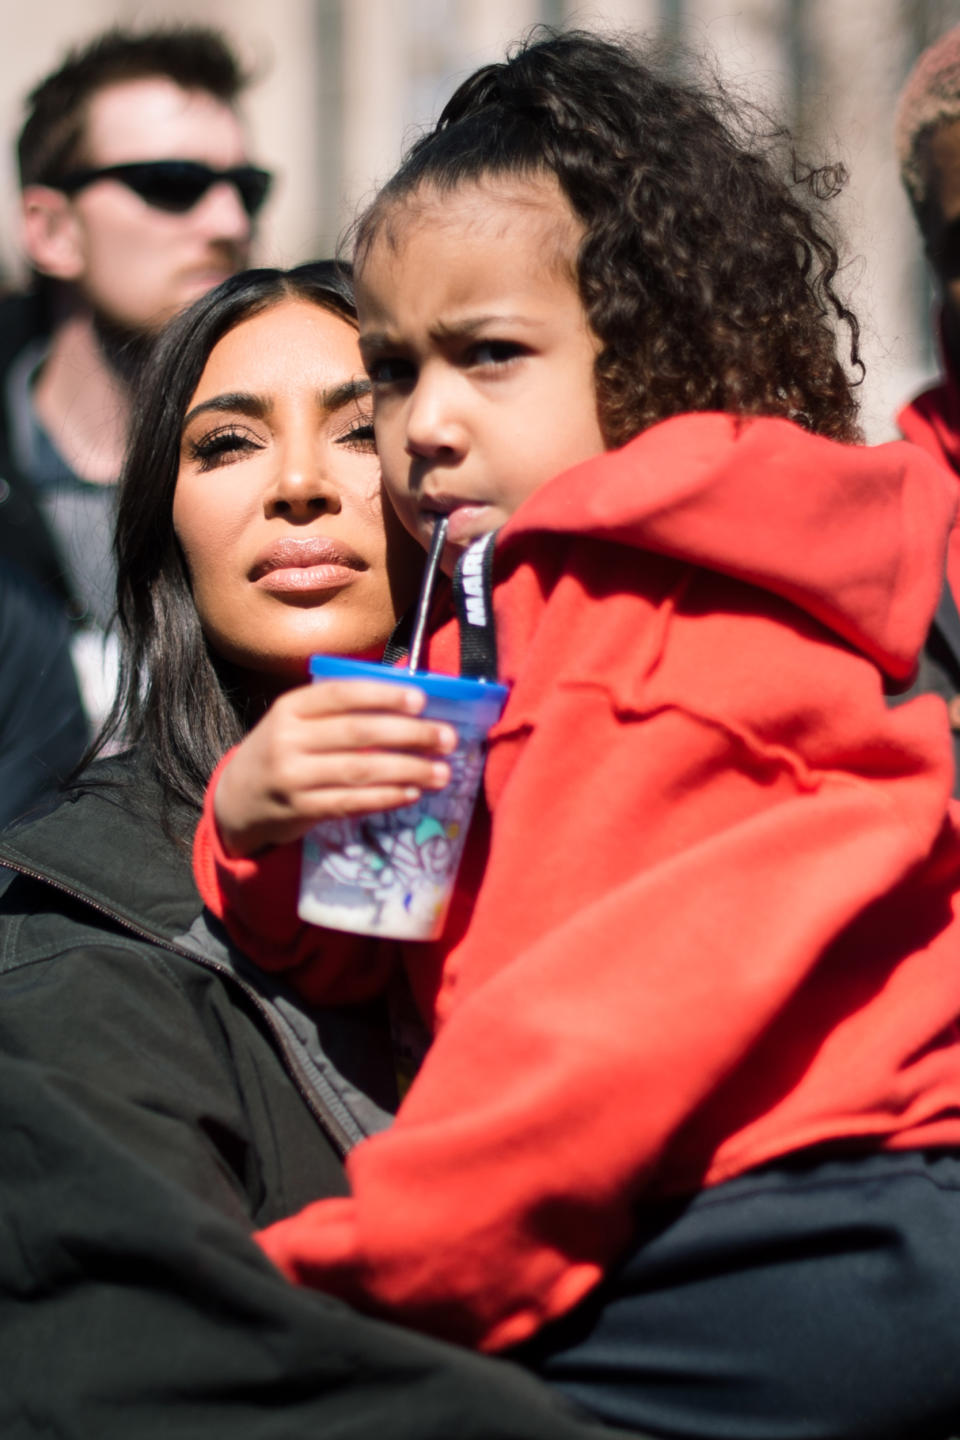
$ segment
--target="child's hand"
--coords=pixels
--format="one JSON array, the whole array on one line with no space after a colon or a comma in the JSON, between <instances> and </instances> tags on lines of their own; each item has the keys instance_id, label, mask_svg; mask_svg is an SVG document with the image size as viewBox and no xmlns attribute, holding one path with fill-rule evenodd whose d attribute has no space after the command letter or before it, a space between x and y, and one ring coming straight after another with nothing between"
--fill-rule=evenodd
<instances>
[{"instance_id":1,"label":"child's hand","mask_svg":"<svg viewBox=\"0 0 960 1440\"><path fill-rule=\"evenodd\" d=\"M403 806L418 798L422 790L442 789L451 776L444 758L456 747L456 730L451 725L419 717L426 697L412 686L363 680L334 680L309 684L281 695L241 743L222 771L212 802L222 842L229 855L246 857L267 846L299 839L318 821Z\"/></svg>"}]
</instances>

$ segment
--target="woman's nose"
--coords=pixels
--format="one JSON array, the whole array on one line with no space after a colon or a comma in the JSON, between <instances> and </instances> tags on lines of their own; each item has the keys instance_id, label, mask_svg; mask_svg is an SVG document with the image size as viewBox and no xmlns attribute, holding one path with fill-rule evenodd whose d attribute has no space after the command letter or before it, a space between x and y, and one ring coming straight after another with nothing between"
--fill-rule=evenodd
<instances>
[{"instance_id":1,"label":"woman's nose","mask_svg":"<svg viewBox=\"0 0 960 1440\"><path fill-rule=\"evenodd\" d=\"M341 494L330 467L312 448L298 447L283 452L266 499L266 509L269 516L283 515L293 519L310 519L319 514L340 512L341 506Z\"/></svg>"}]
</instances>

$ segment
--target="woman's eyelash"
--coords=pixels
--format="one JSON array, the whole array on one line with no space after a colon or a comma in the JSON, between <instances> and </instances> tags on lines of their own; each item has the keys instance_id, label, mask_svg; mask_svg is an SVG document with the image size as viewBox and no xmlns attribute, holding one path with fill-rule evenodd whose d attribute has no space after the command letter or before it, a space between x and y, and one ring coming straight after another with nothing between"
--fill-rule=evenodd
<instances>
[{"instance_id":1,"label":"woman's eyelash","mask_svg":"<svg viewBox=\"0 0 960 1440\"><path fill-rule=\"evenodd\" d=\"M371 420L365 419L354 424L337 437L336 443L343 446L360 448L365 450L372 449L375 444L374 428Z\"/></svg>"},{"instance_id":2,"label":"woman's eyelash","mask_svg":"<svg viewBox=\"0 0 960 1440\"><path fill-rule=\"evenodd\" d=\"M187 442L187 453L190 460L203 472L229 462L240 453L262 449L262 444L247 432L233 427L228 427L212 431ZM336 439L337 445L369 451L375 447L374 431L371 419L364 418L344 429Z\"/></svg>"},{"instance_id":3,"label":"woman's eyelash","mask_svg":"<svg viewBox=\"0 0 960 1440\"><path fill-rule=\"evenodd\" d=\"M201 471L213 468L226 457L240 450L250 450L260 448L249 434L233 428L227 428L210 432L189 442L188 448L190 459L199 464Z\"/></svg>"}]
</instances>

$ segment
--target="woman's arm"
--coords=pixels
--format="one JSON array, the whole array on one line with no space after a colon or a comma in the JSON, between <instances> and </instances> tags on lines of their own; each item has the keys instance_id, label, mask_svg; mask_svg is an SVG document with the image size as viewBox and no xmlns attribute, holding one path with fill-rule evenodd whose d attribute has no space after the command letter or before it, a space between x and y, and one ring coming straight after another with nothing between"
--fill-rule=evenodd
<instances>
[{"instance_id":1,"label":"woman's arm","mask_svg":"<svg viewBox=\"0 0 960 1440\"><path fill-rule=\"evenodd\" d=\"M380 992L395 963L395 948L361 937L321 929L301 921L297 914L301 837L317 822L409 804L426 788L440 788L449 781L449 767L443 758L457 742L452 727L419 717L423 692L391 683L327 681L301 687L278 698L244 741L226 755L211 777L194 843L194 877L205 904L217 915L238 947L264 969L285 971L290 982L312 1003L359 1003Z\"/></svg>"},{"instance_id":2,"label":"woman's arm","mask_svg":"<svg viewBox=\"0 0 960 1440\"><path fill-rule=\"evenodd\" d=\"M451 776L445 758L455 747L457 738L452 726L419 716L427 697L414 686L356 680L316 682L282 694L218 770L212 809L225 851L233 857L252 857L266 847L298 840L320 821L399 807L418 799L423 789L442 789Z\"/></svg>"}]
</instances>

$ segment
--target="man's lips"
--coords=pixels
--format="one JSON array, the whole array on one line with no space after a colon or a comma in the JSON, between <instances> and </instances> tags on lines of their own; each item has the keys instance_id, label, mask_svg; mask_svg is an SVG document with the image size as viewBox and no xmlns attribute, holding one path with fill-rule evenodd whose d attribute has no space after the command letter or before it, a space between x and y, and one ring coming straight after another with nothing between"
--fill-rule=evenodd
<instances>
[{"instance_id":1,"label":"man's lips","mask_svg":"<svg viewBox=\"0 0 960 1440\"><path fill-rule=\"evenodd\" d=\"M302 539L289 538L277 541L259 556L250 573L251 581L268 590L279 592L309 592L338 588L353 581L367 566L360 556L350 549L322 537L306 537Z\"/></svg>"},{"instance_id":2,"label":"man's lips","mask_svg":"<svg viewBox=\"0 0 960 1440\"><path fill-rule=\"evenodd\" d=\"M236 266L225 260L213 260L184 267L180 272L179 278L184 284L191 285L212 283L218 284L236 272Z\"/></svg>"}]
</instances>

